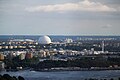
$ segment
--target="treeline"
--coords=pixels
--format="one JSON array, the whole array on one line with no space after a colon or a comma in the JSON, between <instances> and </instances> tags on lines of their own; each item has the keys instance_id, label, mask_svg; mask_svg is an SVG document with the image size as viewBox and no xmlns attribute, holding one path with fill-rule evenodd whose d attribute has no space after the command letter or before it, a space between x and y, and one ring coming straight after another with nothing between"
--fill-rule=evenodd
<instances>
[{"instance_id":1,"label":"treeline","mask_svg":"<svg viewBox=\"0 0 120 80\"><path fill-rule=\"evenodd\" d=\"M39 58L34 57L30 59L28 59L20 60L18 56L16 57L15 57L12 59L5 59L4 61L6 65L5 69L10 69L8 68L15 69L17 68L15 67L24 67L22 68L30 67L30 68L36 65L37 63L38 65L39 59Z\"/></svg>"},{"instance_id":2,"label":"treeline","mask_svg":"<svg viewBox=\"0 0 120 80\"><path fill-rule=\"evenodd\" d=\"M34 57L31 59L18 60L20 59L16 57L17 58L13 58L12 60L7 59L5 60L4 61L6 65L5 69L6 68L7 69L11 68L12 69L16 69L16 67L21 67L25 68L27 67L37 69L37 68L41 69L46 68L61 67L77 67L84 68L99 67L110 67L110 66L114 67L114 65L120 66L120 58L115 58L107 57L109 58L97 57L83 57L76 59L69 60L65 61L59 60L45 60L41 62L40 62L38 57Z\"/></svg>"},{"instance_id":3,"label":"treeline","mask_svg":"<svg viewBox=\"0 0 120 80\"><path fill-rule=\"evenodd\" d=\"M84 68L99 67L108 67L113 66L113 68L115 64L116 65L120 66L120 58L116 58L112 59L114 58L109 58L108 60L100 59L102 60L95 58L97 59L87 58L83 58L85 59L81 59L69 60L65 61L57 60L59 61L50 60L46 60L42 62L40 62L36 65L35 66L34 68L37 69L49 68L58 67L77 67Z\"/></svg>"},{"instance_id":4,"label":"treeline","mask_svg":"<svg viewBox=\"0 0 120 80\"><path fill-rule=\"evenodd\" d=\"M16 77L15 76L11 76L8 74L3 74L5 75L0 75L0 80L26 80L24 78L20 76Z\"/></svg>"}]
</instances>

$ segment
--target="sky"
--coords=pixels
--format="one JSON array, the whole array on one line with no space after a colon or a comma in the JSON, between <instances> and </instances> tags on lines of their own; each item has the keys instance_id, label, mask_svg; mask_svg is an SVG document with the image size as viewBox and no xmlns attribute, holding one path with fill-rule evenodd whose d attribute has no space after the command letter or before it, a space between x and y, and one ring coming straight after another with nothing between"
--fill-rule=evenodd
<instances>
[{"instance_id":1,"label":"sky","mask_svg":"<svg viewBox=\"0 0 120 80\"><path fill-rule=\"evenodd\" d=\"M120 35L120 0L0 0L0 35Z\"/></svg>"}]
</instances>

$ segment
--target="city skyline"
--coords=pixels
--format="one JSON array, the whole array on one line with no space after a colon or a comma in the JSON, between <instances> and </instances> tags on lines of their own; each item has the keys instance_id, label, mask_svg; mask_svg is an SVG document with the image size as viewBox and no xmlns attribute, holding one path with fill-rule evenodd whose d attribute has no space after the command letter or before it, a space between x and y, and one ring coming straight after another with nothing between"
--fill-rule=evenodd
<instances>
[{"instance_id":1,"label":"city skyline","mask_svg":"<svg viewBox=\"0 0 120 80\"><path fill-rule=\"evenodd\" d=\"M41 0L17 0L19 1L14 0L8 1L10 0L1 0L0 3L0 35L6 35L10 34L17 35L118 35L120 34L119 30L120 30L119 24L120 26L120 5L119 7L120 1L118 0L73 0L60 0L62 1L54 0L45 1Z\"/></svg>"}]
</instances>

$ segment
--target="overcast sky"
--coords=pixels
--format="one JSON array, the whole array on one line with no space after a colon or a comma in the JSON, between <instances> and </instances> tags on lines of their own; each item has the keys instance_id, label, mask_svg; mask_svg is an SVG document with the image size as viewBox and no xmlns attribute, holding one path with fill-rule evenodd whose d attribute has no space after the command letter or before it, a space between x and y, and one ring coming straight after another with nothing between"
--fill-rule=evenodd
<instances>
[{"instance_id":1,"label":"overcast sky","mask_svg":"<svg viewBox=\"0 0 120 80\"><path fill-rule=\"evenodd\" d=\"M0 35L12 34L15 35L60 35L120 35L120 0L0 0Z\"/></svg>"}]
</instances>

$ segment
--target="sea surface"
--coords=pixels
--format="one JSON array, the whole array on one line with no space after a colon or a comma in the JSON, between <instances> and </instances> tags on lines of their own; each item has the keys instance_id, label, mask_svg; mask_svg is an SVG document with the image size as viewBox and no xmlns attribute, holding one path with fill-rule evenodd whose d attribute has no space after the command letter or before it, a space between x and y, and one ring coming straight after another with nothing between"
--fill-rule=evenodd
<instances>
[{"instance_id":1,"label":"sea surface","mask_svg":"<svg viewBox=\"0 0 120 80\"><path fill-rule=\"evenodd\" d=\"M113 78L117 80L118 78L119 76L120 78L120 70L104 70L102 71L64 71L56 72L58 71L54 72L43 72L29 71L24 71L10 72L0 72L0 74L8 74L12 76L17 76L15 77L20 76L21 76L25 78L25 80L83 80L91 78L104 79L109 79Z\"/></svg>"},{"instance_id":2,"label":"sea surface","mask_svg":"<svg viewBox=\"0 0 120 80\"><path fill-rule=\"evenodd\" d=\"M53 41L58 41L68 38L70 38L74 40L82 39L87 38L91 38L96 40L97 39L106 39L104 38L115 40L120 40L120 36L73 36L59 35L48 35L52 40ZM44 35L0 35L0 41L8 40L13 39L31 39L37 41L39 38L40 37Z\"/></svg>"}]
</instances>

